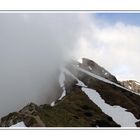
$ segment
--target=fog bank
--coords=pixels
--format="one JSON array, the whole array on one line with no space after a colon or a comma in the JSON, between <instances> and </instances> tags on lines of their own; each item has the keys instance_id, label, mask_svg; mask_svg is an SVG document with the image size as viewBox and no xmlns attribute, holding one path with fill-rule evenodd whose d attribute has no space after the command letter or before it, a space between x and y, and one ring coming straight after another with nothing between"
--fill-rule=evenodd
<instances>
[{"instance_id":1,"label":"fog bank","mask_svg":"<svg viewBox=\"0 0 140 140\"><path fill-rule=\"evenodd\" d=\"M57 84L58 76L56 72L59 66L64 64L64 61L68 60L71 55L71 51L74 47L77 41L80 31L81 25L79 24L80 20L77 14L62 14L42 13L38 14L32 13L0 13L0 64L1 68L0 71L0 117L4 116L11 112L16 111L20 109L28 103L33 102L37 104L50 103L59 96L54 86L53 85Z\"/></svg>"}]
</instances>

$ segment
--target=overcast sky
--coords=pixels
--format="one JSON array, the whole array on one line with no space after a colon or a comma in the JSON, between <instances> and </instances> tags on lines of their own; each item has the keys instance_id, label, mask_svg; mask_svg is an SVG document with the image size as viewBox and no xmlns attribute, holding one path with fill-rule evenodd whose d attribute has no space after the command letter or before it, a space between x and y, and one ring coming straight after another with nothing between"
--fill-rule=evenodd
<instances>
[{"instance_id":1,"label":"overcast sky","mask_svg":"<svg viewBox=\"0 0 140 140\"><path fill-rule=\"evenodd\" d=\"M136 13L126 13L128 14L124 13L123 14L119 13L101 13L95 14L85 14L84 20L87 27L84 32L86 33L82 35L81 36L79 40L79 45L78 47L80 48L78 53L77 56L83 57L87 57L94 60L98 63L103 66L117 77L117 79L121 80L132 79L139 81L140 81L140 44L140 14ZM87 24L86 23L87 20Z\"/></svg>"},{"instance_id":2,"label":"overcast sky","mask_svg":"<svg viewBox=\"0 0 140 140\"><path fill-rule=\"evenodd\" d=\"M16 14L2 14L1 12L0 17L0 50L1 64L5 65L9 58L11 62L12 60L16 59L17 63L15 64L20 64L19 60L27 61L33 64L35 62L29 61L33 58L37 56L42 55L42 57L38 58L36 62L37 64L40 61L46 60L47 65L58 64L58 61L62 62L61 61L70 57L75 57L78 59L83 57L87 57L94 60L98 63L103 66L112 73L120 80L130 79L134 79L140 81L140 76L139 72L140 66L140 61L139 57L140 49L140 13L76 13L70 14L66 13L52 14L47 13L33 14L24 13ZM50 58L54 63L49 63ZM46 55L49 58L49 59L46 59Z\"/></svg>"}]
</instances>

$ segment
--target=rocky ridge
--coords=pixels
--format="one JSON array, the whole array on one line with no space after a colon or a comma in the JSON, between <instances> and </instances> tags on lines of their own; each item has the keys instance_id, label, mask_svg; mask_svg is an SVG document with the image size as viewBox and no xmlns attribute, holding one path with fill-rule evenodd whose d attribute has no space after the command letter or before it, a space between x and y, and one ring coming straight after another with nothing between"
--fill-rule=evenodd
<instances>
[{"instance_id":1,"label":"rocky ridge","mask_svg":"<svg viewBox=\"0 0 140 140\"><path fill-rule=\"evenodd\" d=\"M82 63L72 62L64 68L63 73L66 76L63 82L66 92L62 99L58 98L54 103L50 105L46 104L38 106L33 103L26 106L18 112L14 112L2 118L1 117L0 126L4 127L8 127L19 122L23 121L27 127L118 127L123 126L123 127L127 126L131 127L132 122L134 126L140 126L140 96L136 93L120 85L115 76L114 76L102 67L95 63L95 62L88 59L84 58ZM127 119L127 113L134 119L134 121L130 119L130 123L122 125L121 121L122 117ZM83 89L88 89L95 91L91 95L98 102L95 102L85 93ZM106 107L104 110L101 105L104 104L108 107L112 108L113 111L116 111L116 114L111 114L110 112L111 110L106 111ZM94 93L96 91L101 98L102 102L96 97ZM121 111L126 114L126 116L122 116L120 115ZM120 120L116 121L116 117L120 119ZM119 113L117 109L121 109Z\"/></svg>"},{"instance_id":2,"label":"rocky ridge","mask_svg":"<svg viewBox=\"0 0 140 140\"><path fill-rule=\"evenodd\" d=\"M128 80L126 81L120 81L120 84L125 87L132 91L139 93L140 93L140 83L134 80Z\"/></svg>"}]
</instances>

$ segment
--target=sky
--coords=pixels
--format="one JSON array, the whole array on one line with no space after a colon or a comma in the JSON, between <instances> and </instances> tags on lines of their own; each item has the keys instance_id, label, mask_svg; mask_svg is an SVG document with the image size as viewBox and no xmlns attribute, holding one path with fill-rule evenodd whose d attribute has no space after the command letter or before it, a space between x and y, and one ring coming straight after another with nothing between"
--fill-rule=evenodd
<instances>
[{"instance_id":1,"label":"sky","mask_svg":"<svg viewBox=\"0 0 140 140\"><path fill-rule=\"evenodd\" d=\"M133 25L140 26L140 13L96 13L95 17L96 15L96 19L97 18L101 19L112 24L115 24L117 22L123 22L124 24L128 24Z\"/></svg>"},{"instance_id":2,"label":"sky","mask_svg":"<svg viewBox=\"0 0 140 140\"><path fill-rule=\"evenodd\" d=\"M118 80L128 80L130 79L140 81L140 75L139 71L140 67L140 61L139 57L140 49L140 14L138 13L95 13L91 14L85 15L85 19L87 22L87 29L85 28L86 31L83 31L87 34L82 35L79 41L79 52L77 52L78 56L82 57L86 57L91 59L101 65L117 77Z\"/></svg>"}]
</instances>

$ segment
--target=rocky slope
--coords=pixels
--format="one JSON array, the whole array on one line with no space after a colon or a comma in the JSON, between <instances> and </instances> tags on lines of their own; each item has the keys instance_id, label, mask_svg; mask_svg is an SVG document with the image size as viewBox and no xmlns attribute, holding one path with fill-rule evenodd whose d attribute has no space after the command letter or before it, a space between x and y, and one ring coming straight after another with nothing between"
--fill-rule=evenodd
<instances>
[{"instance_id":1,"label":"rocky slope","mask_svg":"<svg viewBox=\"0 0 140 140\"><path fill-rule=\"evenodd\" d=\"M93 73L100 76L113 82L118 83L118 82L115 76L114 76L105 69L97 64L97 63L93 61L86 58L83 58L82 60L82 64L81 62L80 67Z\"/></svg>"},{"instance_id":2,"label":"rocky slope","mask_svg":"<svg viewBox=\"0 0 140 140\"><path fill-rule=\"evenodd\" d=\"M140 126L140 96L135 92L133 92L123 86L121 86L115 77L105 69L94 62L88 59L83 58L83 63L80 63L73 61L68 65L64 68L61 69L61 73L59 79L59 83L62 90L62 96L60 97L50 105L46 104L38 106L33 103L29 104L18 112L14 112L2 118L1 117L0 126L4 127L8 127L19 122L23 122L28 127L121 127L133 127Z\"/></svg>"},{"instance_id":3,"label":"rocky slope","mask_svg":"<svg viewBox=\"0 0 140 140\"><path fill-rule=\"evenodd\" d=\"M129 80L125 81L121 81L120 84L125 87L128 88L128 89L138 93L140 93L140 83L134 80Z\"/></svg>"}]
</instances>

